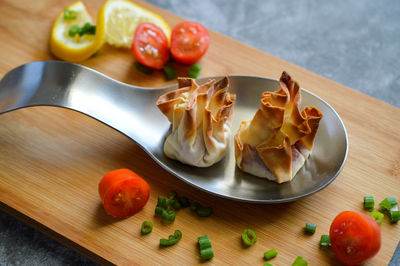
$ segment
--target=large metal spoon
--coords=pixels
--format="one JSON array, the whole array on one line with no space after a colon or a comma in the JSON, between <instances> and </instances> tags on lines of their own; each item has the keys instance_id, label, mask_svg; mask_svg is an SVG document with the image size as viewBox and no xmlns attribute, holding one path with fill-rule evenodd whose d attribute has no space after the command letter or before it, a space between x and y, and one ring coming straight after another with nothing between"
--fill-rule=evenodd
<instances>
[{"instance_id":1,"label":"large metal spoon","mask_svg":"<svg viewBox=\"0 0 400 266\"><path fill-rule=\"evenodd\" d=\"M314 150L305 165L290 183L279 184L244 173L235 166L233 139L227 153L223 160L208 168L198 168L185 165L164 156L163 149L164 139L170 127L170 123L158 109L155 103L159 96L170 90L176 89L175 85L158 88L143 88L125 84L112 79L96 71L80 65L57 61L40 61L23 65L7 73L0 82L0 114L21 108L33 106L52 106L68 108L82 113L94 118L128 136L144 149L150 156L166 170L189 184L216 195L237 200L253 202L274 203L292 201L307 196L324 188L334 180L343 167L347 156L348 142L345 127L335 110L324 101L306 90L302 89L302 104L316 106L324 115L316 138ZM236 133L241 121L251 119L259 106L262 91L278 89L278 81L269 78L245 76L229 76L230 84L229 91L237 95L232 131L232 136ZM210 77L197 80L200 84L206 80L220 77Z\"/></svg>"}]
</instances>

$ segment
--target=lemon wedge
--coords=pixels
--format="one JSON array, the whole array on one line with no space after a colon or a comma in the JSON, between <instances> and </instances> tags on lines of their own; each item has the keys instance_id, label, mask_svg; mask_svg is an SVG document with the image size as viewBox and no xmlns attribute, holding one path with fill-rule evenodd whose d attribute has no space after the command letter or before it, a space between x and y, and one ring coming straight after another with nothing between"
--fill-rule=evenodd
<instances>
[{"instance_id":1,"label":"lemon wedge","mask_svg":"<svg viewBox=\"0 0 400 266\"><path fill-rule=\"evenodd\" d=\"M88 58L100 49L104 42L105 30L104 10L100 10L98 14L97 19L95 34L87 34L71 36L69 34L71 27L82 27L87 23L94 24L84 5L81 1L77 1L69 6L64 10L61 13L57 18L53 26L50 39L50 50L55 56L63 60L73 62L79 62Z\"/></svg>"},{"instance_id":2,"label":"lemon wedge","mask_svg":"<svg viewBox=\"0 0 400 266\"><path fill-rule=\"evenodd\" d=\"M149 22L154 24L161 28L169 40L171 31L167 23L158 15L142 7L127 0L108 0L103 7L104 14L102 14L105 18L105 42L113 46L130 48L135 30L140 23Z\"/></svg>"}]
</instances>

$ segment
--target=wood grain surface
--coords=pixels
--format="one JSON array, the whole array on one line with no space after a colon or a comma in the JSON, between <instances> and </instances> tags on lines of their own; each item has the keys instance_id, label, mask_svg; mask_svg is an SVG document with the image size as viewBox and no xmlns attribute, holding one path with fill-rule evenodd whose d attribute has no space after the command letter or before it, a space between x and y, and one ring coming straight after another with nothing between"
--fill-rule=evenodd
<instances>
[{"instance_id":1,"label":"wood grain surface","mask_svg":"<svg viewBox=\"0 0 400 266\"><path fill-rule=\"evenodd\" d=\"M0 208L99 262L123 265L170 264L187 265L201 263L196 243L197 237L208 233L216 256L206 264L225 265L260 265L264 264L263 253L273 247L280 253L271 262L275 265L290 265L297 256L302 256L312 265L338 264L331 250L319 247L319 235L328 233L331 221L340 211L349 210L365 212L362 208L363 195L373 195L378 202L389 196L400 198L400 109L396 108L217 33L210 31L210 48L200 63L203 67L202 76L230 74L258 75L277 78L284 69L306 89L318 95L334 107L344 121L349 137L349 150L348 159L343 171L332 184L320 192L295 202L276 205L248 204L219 198L193 188L163 170L130 139L95 120L73 111L49 107L34 107L0 115ZM36 60L55 60L48 50L48 39L53 20L71 1L21 1L0 0L1 17L0 22L0 77L19 65ZM111 217L103 210L97 191L98 182L107 171L125 167L134 170L148 181L151 187L150 201L141 212L127 219L119 220ZM118 49L105 45L96 56L82 63L119 81L142 86L159 86L167 83L160 71L148 76L135 70L130 50ZM187 209L179 211L173 224L163 224L153 215L158 195L165 194L171 189L203 204L213 206L214 214L208 218L198 218ZM367 265L387 265L400 238L400 224L391 224L386 217L382 225L382 246L380 252ZM253 247L245 248L241 245L240 234L244 227L254 228L258 235L258 241ZM184 233L181 242L175 246L159 249L159 239L171 235L176 228ZM140 2L143 6L160 14L172 27L182 19L148 4ZM140 235L140 225L145 220L153 221L154 231L145 237ZM306 221L318 224L316 235L309 236L302 233ZM92 0L85 3L94 17L104 2Z\"/></svg>"}]
</instances>

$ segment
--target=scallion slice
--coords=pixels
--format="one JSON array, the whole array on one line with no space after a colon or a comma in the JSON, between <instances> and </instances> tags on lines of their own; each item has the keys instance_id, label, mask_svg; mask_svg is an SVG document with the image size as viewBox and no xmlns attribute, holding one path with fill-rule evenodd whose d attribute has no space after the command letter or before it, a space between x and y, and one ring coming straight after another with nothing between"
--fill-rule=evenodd
<instances>
[{"instance_id":1,"label":"scallion slice","mask_svg":"<svg viewBox=\"0 0 400 266\"><path fill-rule=\"evenodd\" d=\"M186 197L182 196L178 198L179 203L180 203L182 208L185 208L190 206L190 202L189 201Z\"/></svg>"},{"instance_id":2,"label":"scallion slice","mask_svg":"<svg viewBox=\"0 0 400 266\"><path fill-rule=\"evenodd\" d=\"M175 79L177 75L175 69L170 65L165 65L163 69L166 79L169 80Z\"/></svg>"},{"instance_id":3,"label":"scallion slice","mask_svg":"<svg viewBox=\"0 0 400 266\"><path fill-rule=\"evenodd\" d=\"M208 235L206 235L198 237L198 241L200 250L200 255L203 260L207 260L211 259L214 255L213 248L212 250L211 242Z\"/></svg>"},{"instance_id":4,"label":"scallion slice","mask_svg":"<svg viewBox=\"0 0 400 266\"><path fill-rule=\"evenodd\" d=\"M293 263L292 266L307 266L308 264L308 262L300 256L298 256Z\"/></svg>"},{"instance_id":5,"label":"scallion slice","mask_svg":"<svg viewBox=\"0 0 400 266\"><path fill-rule=\"evenodd\" d=\"M268 251L264 253L264 258L267 260L269 260L277 256L278 252L274 249L272 249L268 250Z\"/></svg>"},{"instance_id":6,"label":"scallion slice","mask_svg":"<svg viewBox=\"0 0 400 266\"><path fill-rule=\"evenodd\" d=\"M377 225L381 225L382 222L384 217L384 214L378 211L371 211L369 215L379 224Z\"/></svg>"},{"instance_id":7,"label":"scallion slice","mask_svg":"<svg viewBox=\"0 0 400 266\"><path fill-rule=\"evenodd\" d=\"M140 71L148 75L152 74L153 73L153 69L142 64L136 61L135 60L134 65L134 66Z\"/></svg>"},{"instance_id":8,"label":"scallion slice","mask_svg":"<svg viewBox=\"0 0 400 266\"><path fill-rule=\"evenodd\" d=\"M254 245L255 244L257 240L257 236L254 230L253 230L249 228L245 228L242 233L242 240L245 245L250 246Z\"/></svg>"},{"instance_id":9,"label":"scallion slice","mask_svg":"<svg viewBox=\"0 0 400 266\"><path fill-rule=\"evenodd\" d=\"M379 203L379 205L382 209L383 210L390 211L392 207L395 207L393 206L397 205L397 201L395 197L388 197L383 200L383 201Z\"/></svg>"},{"instance_id":10,"label":"scallion slice","mask_svg":"<svg viewBox=\"0 0 400 266\"><path fill-rule=\"evenodd\" d=\"M320 244L320 246L331 246L331 244L330 240L329 235L321 235Z\"/></svg>"},{"instance_id":11,"label":"scallion slice","mask_svg":"<svg viewBox=\"0 0 400 266\"><path fill-rule=\"evenodd\" d=\"M144 234L148 234L152 231L153 225L152 223L148 221L144 221L142 224L141 229L141 233Z\"/></svg>"},{"instance_id":12,"label":"scallion slice","mask_svg":"<svg viewBox=\"0 0 400 266\"><path fill-rule=\"evenodd\" d=\"M68 35L68 36L72 38L76 36L75 35L79 33L80 29L81 28L77 25L73 25L69 28Z\"/></svg>"},{"instance_id":13,"label":"scallion slice","mask_svg":"<svg viewBox=\"0 0 400 266\"><path fill-rule=\"evenodd\" d=\"M312 234L313 234L317 231L316 230L317 225L315 224L310 223L306 223L305 230L305 232Z\"/></svg>"},{"instance_id":14,"label":"scallion slice","mask_svg":"<svg viewBox=\"0 0 400 266\"><path fill-rule=\"evenodd\" d=\"M174 221L176 216L176 212L173 210L168 210L164 209L162 213L161 218L162 220L172 222Z\"/></svg>"},{"instance_id":15,"label":"scallion slice","mask_svg":"<svg viewBox=\"0 0 400 266\"><path fill-rule=\"evenodd\" d=\"M69 9L66 9L64 12L64 19L67 20L72 20L76 19L78 14L77 11Z\"/></svg>"},{"instance_id":16,"label":"scallion slice","mask_svg":"<svg viewBox=\"0 0 400 266\"><path fill-rule=\"evenodd\" d=\"M167 238L169 239L160 239L160 246L171 246L177 243L181 240L182 236L182 234L180 230L175 230L174 235L171 235Z\"/></svg>"},{"instance_id":17,"label":"scallion slice","mask_svg":"<svg viewBox=\"0 0 400 266\"><path fill-rule=\"evenodd\" d=\"M391 210L390 213L390 218L392 223L398 222L400 219L400 211L398 210Z\"/></svg>"},{"instance_id":18,"label":"scallion slice","mask_svg":"<svg viewBox=\"0 0 400 266\"><path fill-rule=\"evenodd\" d=\"M197 215L201 217L207 217L211 215L212 213L212 208L210 206L206 207L201 206L196 209L196 211Z\"/></svg>"},{"instance_id":19,"label":"scallion slice","mask_svg":"<svg viewBox=\"0 0 400 266\"><path fill-rule=\"evenodd\" d=\"M267 262L262 266L273 266L271 263Z\"/></svg>"},{"instance_id":20,"label":"scallion slice","mask_svg":"<svg viewBox=\"0 0 400 266\"><path fill-rule=\"evenodd\" d=\"M374 207L374 197L369 195L368 196L364 196L364 208L367 209L373 209Z\"/></svg>"},{"instance_id":21,"label":"scallion slice","mask_svg":"<svg viewBox=\"0 0 400 266\"><path fill-rule=\"evenodd\" d=\"M190 66L188 76L191 78L197 78L199 75L202 68L201 66L197 64L194 64Z\"/></svg>"}]
</instances>

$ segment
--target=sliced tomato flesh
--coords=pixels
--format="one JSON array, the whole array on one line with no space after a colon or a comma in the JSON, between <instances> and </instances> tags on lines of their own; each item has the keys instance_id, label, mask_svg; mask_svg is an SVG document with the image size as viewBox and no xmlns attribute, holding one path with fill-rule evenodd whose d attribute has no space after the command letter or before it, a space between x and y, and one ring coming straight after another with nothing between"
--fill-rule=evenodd
<instances>
[{"instance_id":1,"label":"sliced tomato flesh","mask_svg":"<svg viewBox=\"0 0 400 266\"><path fill-rule=\"evenodd\" d=\"M162 29L155 25L151 23L141 23L136 29L134 34L134 38L132 44L132 51L133 55L138 62L146 66L157 69L162 69L168 60L169 58L169 47L168 40L165 34Z\"/></svg>"}]
</instances>

